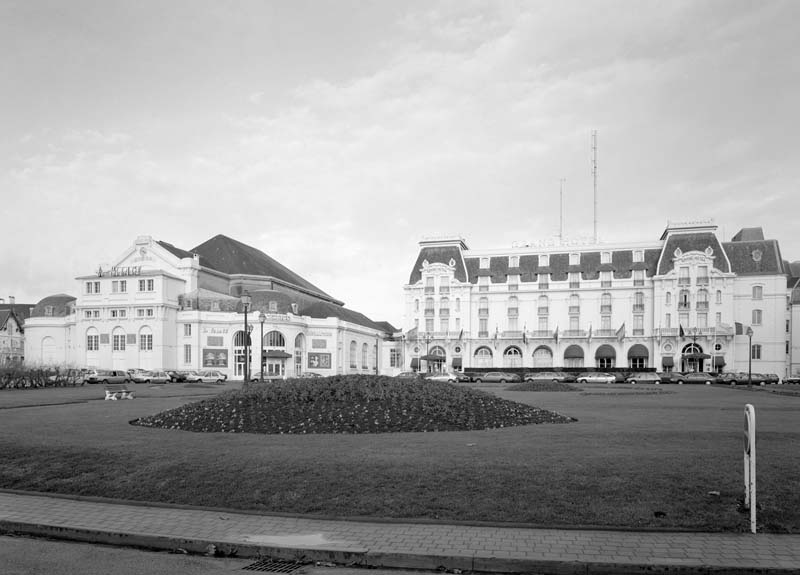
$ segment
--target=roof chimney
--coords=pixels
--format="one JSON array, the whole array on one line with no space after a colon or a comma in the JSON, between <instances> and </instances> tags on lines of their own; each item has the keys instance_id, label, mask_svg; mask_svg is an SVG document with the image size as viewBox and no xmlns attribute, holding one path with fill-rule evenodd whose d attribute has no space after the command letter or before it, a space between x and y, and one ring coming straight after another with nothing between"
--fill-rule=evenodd
<instances>
[{"instance_id":1,"label":"roof chimney","mask_svg":"<svg viewBox=\"0 0 800 575\"><path fill-rule=\"evenodd\" d=\"M9 303L13 305L14 303L15 305L15 297L13 296L9 296Z\"/></svg>"}]
</instances>

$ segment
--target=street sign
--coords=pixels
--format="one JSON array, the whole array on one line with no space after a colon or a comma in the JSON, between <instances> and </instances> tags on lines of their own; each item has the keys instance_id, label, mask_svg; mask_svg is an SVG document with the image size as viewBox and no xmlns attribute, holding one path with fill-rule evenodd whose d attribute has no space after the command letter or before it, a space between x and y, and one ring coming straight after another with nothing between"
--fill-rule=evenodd
<instances>
[{"instance_id":1,"label":"street sign","mask_svg":"<svg viewBox=\"0 0 800 575\"><path fill-rule=\"evenodd\" d=\"M743 447L745 496L744 500L745 508L749 508L750 512L750 529L752 533L756 533L756 467L755 412L754 407L750 404L746 404L744 413L745 417L744 422L744 443Z\"/></svg>"}]
</instances>

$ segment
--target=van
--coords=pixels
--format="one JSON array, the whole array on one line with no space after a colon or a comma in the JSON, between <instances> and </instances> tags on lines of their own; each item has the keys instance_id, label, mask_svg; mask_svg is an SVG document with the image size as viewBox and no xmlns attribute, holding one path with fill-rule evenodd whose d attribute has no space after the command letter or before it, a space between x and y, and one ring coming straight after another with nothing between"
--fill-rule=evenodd
<instances>
[{"instance_id":1,"label":"van","mask_svg":"<svg viewBox=\"0 0 800 575\"><path fill-rule=\"evenodd\" d=\"M118 370L95 370L87 373L85 381L87 383L101 383L105 385L110 384L122 384L130 382L130 376L126 371Z\"/></svg>"}]
</instances>

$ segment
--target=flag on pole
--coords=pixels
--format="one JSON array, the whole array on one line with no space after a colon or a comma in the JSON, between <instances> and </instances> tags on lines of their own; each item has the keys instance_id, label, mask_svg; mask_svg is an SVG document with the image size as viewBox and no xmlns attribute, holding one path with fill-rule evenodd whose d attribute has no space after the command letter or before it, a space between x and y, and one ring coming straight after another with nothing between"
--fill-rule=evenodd
<instances>
[{"instance_id":1,"label":"flag on pole","mask_svg":"<svg viewBox=\"0 0 800 575\"><path fill-rule=\"evenodd\" d=\"M554 338L556 344L558 343L559 335L559 327L557 326L553 334L553 338Z\"/></svg>"},{"instance_id":2,"label":"flag on pole","mask_svg":"<svg viewBox=\"0 0 800 575\"><path fill-rule=\"evenodd\" d=\"M592 338L592 325L590 324L588 332L588 343L590 343Z\"/></svg>"},{"instance_id":3,"label":"flag on pole","mask_svg":"<svg viewBox=\"0 0 800 575\"><path fill-rule=\"evenodd\" d=\"M464 331L463 328L460 331L460 333L458 339L460 341L462 340Z\"/></svg>"},{"instance_id":4,"label":"flag on pole","mask_svg":"<svg viewBox=\"0 0 800 575\"><path fill-rule=\"evenodd\" d=\"M523 328L522 338L523 342L523 343L527 343L526 328L526 323Z\"/></svg>"},{"instance_id":5,"label":"flag on pole","mask_svg":"<svg viewBox=\"0 0 800 575\"><path fill-rule=\"evenodd\" d=\"M661 346L662 339L662 335L661 324L659 324L658 332L658 336L657 341L658 341L658 345Z\"/></svg>"},{"instance_id":6,"label":"flag on pole","mask_svg":"<svg viewBox=\"0 0 800 575\"><path fill-rule=\"evenodd\" d=\"M682 326L682 324L679 324L679 336L680 338L684 338L685 336L685 332Z\"/></svg>"},{"instance_id":7,"label":"flag on pole","mask_svg":"<svg viewBox=\"0 0 800 575\"><path fill-rule=\"evenodd\" d=\"M494 337L494 347L497 348L497 342L499 333L499 329L497 325L496 324L496 329Z\"/></svg>"},{"instance_id":8,"label":"flag on pole","mask_svg":"<svg viewBox=\"0 0 800 575\"><path fill-rule=\"evenodd\" d=\"M625 337L625 324L623 321L623 323L620 327L616 332L616 336L619 342L623 341Z\"/></svg>"}]
</instances>

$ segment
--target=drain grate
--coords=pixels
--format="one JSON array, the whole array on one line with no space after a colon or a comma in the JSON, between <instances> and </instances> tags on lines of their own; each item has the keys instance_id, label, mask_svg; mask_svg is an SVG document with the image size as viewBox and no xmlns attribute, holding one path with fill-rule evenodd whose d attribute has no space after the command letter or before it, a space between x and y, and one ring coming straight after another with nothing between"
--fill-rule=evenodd
<instances>
[{"instance_id":1,"label":"drain grate","mask_svg":"<svg viewBox=\"0 0 800 575\"><path fill-rule=\"evenodd\" d=\"M294 572L303 566L303 564L293 561L271 559L267 558L268 559L262 559L242 568L244 570L263 572L289 574Z\"/></svg>"}]
</instances>

